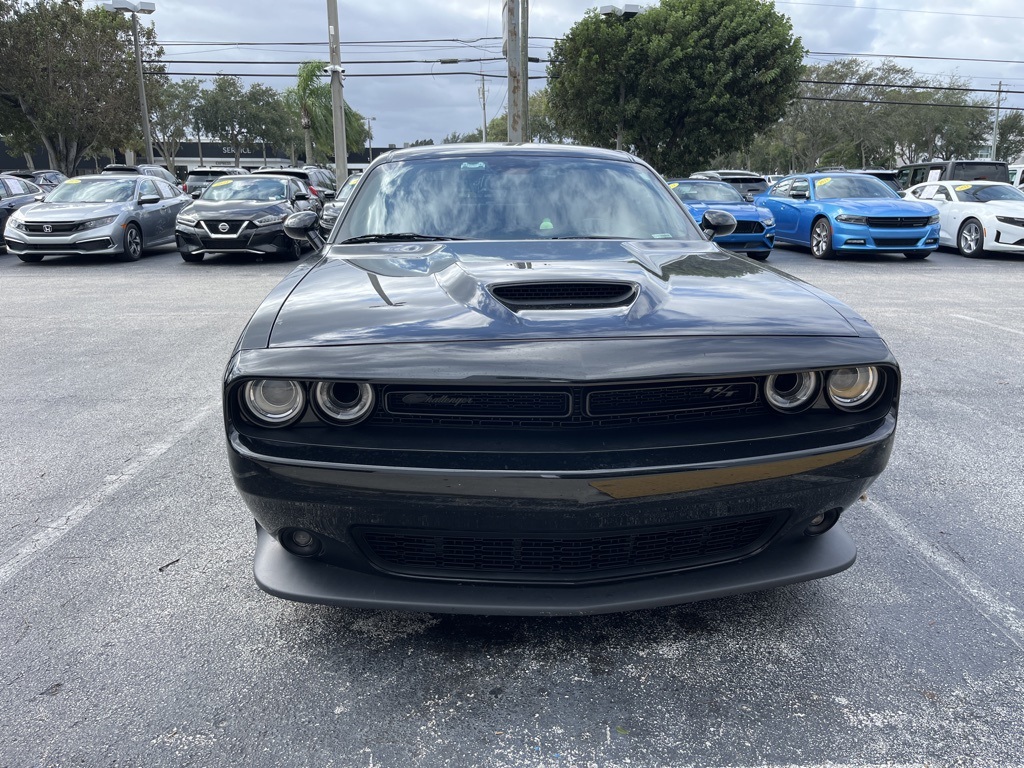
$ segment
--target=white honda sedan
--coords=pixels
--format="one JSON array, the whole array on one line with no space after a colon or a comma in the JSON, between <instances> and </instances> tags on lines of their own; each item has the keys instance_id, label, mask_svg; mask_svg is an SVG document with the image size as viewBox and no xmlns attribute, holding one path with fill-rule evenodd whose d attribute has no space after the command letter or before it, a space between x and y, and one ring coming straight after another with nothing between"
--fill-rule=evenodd
<instances>
[{"instance_id":1,"label":"white honda sedan","mask_svg":"<svg viewBox=\"0 0 1024 768\"><path fill-rule=\"evenodd\" d=\"M940 214L940 245L955 248L965 257L979 257L985 252L1024 253L1024 192L1004 182L951 180L923 182L903 192L904 197L923 200L935 205Z\"/></svg>"}]
</instances>

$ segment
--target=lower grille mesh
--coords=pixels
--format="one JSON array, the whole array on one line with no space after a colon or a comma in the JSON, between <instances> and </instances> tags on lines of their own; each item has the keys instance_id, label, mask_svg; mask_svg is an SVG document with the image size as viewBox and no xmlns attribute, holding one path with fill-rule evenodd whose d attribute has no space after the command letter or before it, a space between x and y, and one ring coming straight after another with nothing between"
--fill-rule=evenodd
<instances>
[{"instance_id":1,"label":"lower grille mesh","mask_svg":"<svg viewBox=\"0 0 1024 768\"><path fill-rule=\"evenodd\" d=\"M353 532L375 562L388 570L412 574L450 577L459 575L489 579L541 576L606 575L617 572L670 570L691 565L732 559L747 553L771 530L778 513L768 513L754 517L701 523L667 529L569 535L504 535L500 533L461 534L366 529Z\"/></svg>"}]
</instances>

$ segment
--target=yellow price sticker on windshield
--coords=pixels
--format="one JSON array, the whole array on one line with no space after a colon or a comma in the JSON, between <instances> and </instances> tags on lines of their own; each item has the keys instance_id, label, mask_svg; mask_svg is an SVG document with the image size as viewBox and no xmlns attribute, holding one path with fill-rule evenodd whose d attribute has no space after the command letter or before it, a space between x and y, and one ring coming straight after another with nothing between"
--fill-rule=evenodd
<instances>
[{"instance_id":1,"label":"yellow price sticker on windshield","mask_svg":"<svg viewBox=\"0 0 1024 768\"><path fill-rule=\"evenodd\" d=\"M225 179L216 182L211 186L217 187L231 184L233 180L229 179Z\"/></svg>"},{"instance_id":2,"label":"yellow price sticker on windshield","mask_svg":"<svg viewBox=\"0 0 1024 768\"><path fill-rule=\"evenodd\" d=\"M77 184L81 183L81 180L76 178L66 179L66 184Z\"/></svg>"},{"instance_id":3,"label":"yellow price sticker on windshield","mask_svg":"<svg viewBox=\"0 0 1024 768\"><path fill-rule=\"evenodd\" d=\"M351 186L353 186L357 184L358 183L358 179L354 179L349 182L350 187Z\"/></svg>"},{"instance_id":4,"label":"yellow price sticker on windshield","mask_svg":"<svg viewBox=\"0 0 1024 768\"><path fill-rule=\"evenodd\" d=\"M955 186L955 191L965 191L969 189L974 185L970 184L963 184L956 187Z\"/></svg>"},{"instance_id":5,"label":"yellow price sticker on windshield","mask_svg":"<svg viewBox=\"0 0 1024 768\"><path fill-rule=\"evenodd\" d=\"M831 177L827 177L819 179L815 182L815 185L820 187L829 183L833 180Z\"/></svg>"},{"instance_id":6,"label":"yellow price sticker on windshield","mask_svg":"<svg viewBox=\"0 0 1024 768\"><path fill-rule=\"evenodd\" d=\"M669 184L670 189L671 188L674 189L678 187L678 182L673 182Z\"/></svg>"}]
</instances>

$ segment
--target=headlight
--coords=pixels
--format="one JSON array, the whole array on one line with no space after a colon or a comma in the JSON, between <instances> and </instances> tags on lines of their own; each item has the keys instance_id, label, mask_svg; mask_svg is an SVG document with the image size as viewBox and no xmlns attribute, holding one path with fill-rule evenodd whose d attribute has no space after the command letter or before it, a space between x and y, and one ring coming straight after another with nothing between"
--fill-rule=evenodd
<instances>
[{"instance_id":1,"label":"headlight","mask_svg":"<svg viewBox=\"0 0 1024 768\"><path fill-rule=\"evenodd\" d=\"M928 225L932 225L940 223L940 217L939 213L929 217L928 220Z\"/></svg>"},{"instance_id":2,"label":"headlight","mask_svg":"<svg viewBox=\"0 0 1024 768\"><path fill-rule=\"evenodd\" d=\"M110 225L114 223L119 216L111 216L99 218L83 222L78 227L79 230L88 230Z\"/></svg>"},{"instance_id":3,"label":"headlight","mask_svg":"<svg viewBox=\"0 0 1024 768\"><path fill-rule=\"evenodd\" d=\"M877 368L873 366L836 369L829 374L826 390L828 398L837 408L847 411L855 411L864 409L872 405L880 389L881 377Z\"/></svg>"},{"instance_id":4,"label":"headlight","mask_svg":"<svg viewBox=\"0 0 1024 768\"><path fill-rule=\"evenodd\" d=\"M770 227L775 225L775 219L771 216L761 220L762 225L766 227Z\"/></svg>"},{"instance_id":5,"label":"headlight","mask_svg":"<svg viewBox=\"0 0 1024 768\"><path fill-rule=\"evenodd\" d=\"M999 222L1010 225L1020 227L1024 227L1024 219L1012 217L997 216L996 218Z\"/></svg>"},{"instance_id":6,"label":"headlight","mask_svg":"<svg viewBox=\"0 0 1024 768\"><path fill-rule=\"evenodd\" d=\"M20 211L16 211L8 218L6 226L7 226L20 231L27 231L26 228L24 218L21 216Z\"/></svg>"},{"instance_id":7,"label":"headlight","mask_svg":"<svg viewBox=\"0 0 1024 768\"><path fill-rule=\"evenodd\" d=\"M282 222L287 216L283 214L270 214L254 220L255 226L260 227L267 226Z\"/></svg>"},{"instance_id":8,"label":"headlight","mask_svg":"<svg viewBox=\"0 0 1024 768\"><path fill-rule=\"evenodd\" d=\"M835 217L837 221L849 224L867 225L867 221L865 216L854 215L850 214L840 214Z\"/></svg>"},{"instance_id":9,"label":"headlight","mask_svg":"<svg viewBox=\"0 0 1024 768\"><path fill-rule=\"evenodd\" d=\"M817 398L820 390L820 378L816 372L797 372L799 373L777 374L768 376L765 382L764 389L765 400L777 411L788 413L794 413L802 411L810 407Z\"/></svg>"},{"instance_id":10,"label":"headlight","mask_svg":"<svg viewBox=\"0 0 1024 768\"><path fill-rule=\"evenodd\" d=\"M196 226L199 220L197 215L193 214L179 214L177 217L177 222L180 224L184 224L190 226Z\"/></svg>"},{"instance_id":11,"label":"headlight","mask_svg":"<svg viewBox=\"0 0 1024 768\"><path fill-rule=\"evenodd\" d=\"M268 379L259 379L245 383L242 392L242 401L249 415L262 426L277 427L286 426L300 417L305 407L305 395L302 385L297 381Z\"/></svg>"},{"instance_id":12,"label":"headlight","mask_svg":"<svg viewBox=\"0 0 1024 768\"><path fill-rule=\"evenodd\" d=\"M320 382L315 385L313 391L313 401L316 411L324 420L341 425L351 425L364 419L372 410L374 403L373 387L366 383L344 382Z\"/></svg>"}]
</instances>

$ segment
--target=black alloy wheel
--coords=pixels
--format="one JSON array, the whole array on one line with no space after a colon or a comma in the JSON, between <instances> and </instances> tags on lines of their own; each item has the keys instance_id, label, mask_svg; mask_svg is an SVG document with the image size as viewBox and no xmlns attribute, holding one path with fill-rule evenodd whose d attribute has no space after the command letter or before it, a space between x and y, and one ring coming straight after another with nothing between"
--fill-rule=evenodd
<instances>
[{"instance_id":1,"label":"black alloy wheel","mask_svg":"<svg viewBox=\"0 0 1024 768\"><path fill-rule=\"evenodd\" d=\"M123 252L118 255L119 260L124 261L136 261L141 257L143 249L143 240L141 231L137 224L133 223L125 225L123 245Z\"/></svg>"}]
</instances>

